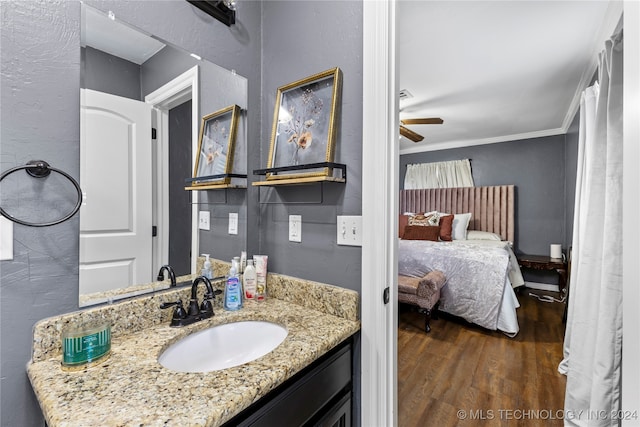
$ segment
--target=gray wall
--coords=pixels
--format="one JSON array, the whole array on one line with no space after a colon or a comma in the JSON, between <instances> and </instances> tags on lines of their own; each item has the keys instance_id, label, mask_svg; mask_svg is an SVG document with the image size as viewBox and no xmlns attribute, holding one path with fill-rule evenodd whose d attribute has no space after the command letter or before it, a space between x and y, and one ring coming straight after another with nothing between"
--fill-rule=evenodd
<instances>
[{"instance_id":1,"label":"gray wall","mask_svg":"<svg viewBox=\"0 0 640 427\"><path fill-rule=\"evenodd\" d=\"M79 108L80 50L79 45L80 13L79 3L3 2L0 6L2 16L0 61L1 65L0 150L2 171L35 158L42 159L77 178L79 174ZM34 228L14 225L14 260L0 262L0 331L2 343L0 350L0 387L2 392L0 421L3 427L42 425L39 409L26 375L25 366L30 357L32 326L37 320L56 314L71 311L77 308L78 279L78 239L79 222L77 216L66 222L52 227ZM12 192L3 186L3 195ZM18 209L16 215L26 214ZM26 175L22 175L23 180L31 179Z\"/></svg>"},{"instance_id":2,"label":"gray wall","mask_svg":"<svg viewBox=\"0 0 640 427\"><path fill-rule=\"evenodd\" d=\"M192 132L191 124L192 112L192 102L191 100L173 108L169 112L169 156L170 160L169 165L169 257L168 262L173 268L177 276L191 274L191 235L192 231L191 214L191 200L190 193L184 190L184 179L192 174L192 154L191 150Z\"/></svg>"},{"instance_id":3,"label":"gray wall","mask_svg":"<svg viewBox=\"0 0 640 427\"><path fill-rule=\"evenodd\" d=\"M1 1L0 8L2 17L1 36L1 155L0 167L3 171L38 157L79 178L80 1L52 2ZM33 324L40 319L77 309L79 221L77 216L64 223L50 227L34 228L15 225L14 230L14 260L0 262L0 331L2 343L0 350L0 386L2 393L0 412L0 424L4 427L43 426L42 416L26 375L25 366L30 357ZM87 3L104 11L112 9L118 18L182 47L226 68L235 70L249 80L249 111L259 112L261 87L260 70L260 3L250 1L238 2L238 26L229 29L184 1L89 1ZM259 114L248 115L248 140L258 142L260 134Z\"/></svg>"},{"instance_id":4,"label":"gray wall","mask_svg":"<svg viewBox=\"0 0 640 427\"><path fill-rule=\"evenodd\" d=\"M514 184L516 188L516 198L515 251L530 254L548 254L550 243L564 243L566 236L565 168L567 161L565 157L565 135L547 137L427 152L400 156L400 182L403 189L406 164L434 162L470 158L475 186L484 186Z\"/></svg>"},{"instance_id":5,"label":"gray wall","mask_svg":"<svg viewBox=\"0 0 640 427\"><path fill-rule=\"evenodd\" d=\"M361 175L362 129L362 38L363 7L361 1L269 1L263 3L263 79L261 149L261 156L249 157L253 169L266 168L277 87L338 66L343 72L342 102L336 141L335 162L347 164L348 180L346 184L318 184L299 187L253 187L249 192L250 216L259 218L259 234L249 233L249 242L259 236L259 252L269 256L268 270L361 291L361 247L336 246L337 215L360 215L362 195ZM360 425L360 344L358 339L354 348L355 395L353 412L355 426ZM288 215L302 215L302 243L288 241Z\"/></svg>"},{"instance_id":6,"label":"gray wall","mask_svg":"<svg viewBox=\"0 0 640 427\"><path fill-rule=\"evenodd\" d=\"M515 253L548 255L550 243L561 243L565 251L570 245L572 233L577 147L577 118L570 129L569 134L515 141L404 155L400 156L400 187L404 187L404 178L407 164L434 162L468 158L472 160L472 172L476 186L484 186L514 184L516 188L516 196ZM529 281L555 284L559 281L556 274L538 271L523 270L524 279Z\"/></svg>"},{"instance_id":7,"label":"gray wall","mask_svg":"<svg viewBox=\"0 0 640 427\"><path fill-rule=\"evenodd\" d=\"M263 61L263 85L261 157L254 168L266 168L277 87L334 67L340 67L343 73L342 108L337 135L335 162L347 164L348 180L346 184L331 184L291 187L259 188L261 201L278 200L278 203L259 203L260 233L260 251L269 255L268 267L270 271L280 272L307 279L321 281L360 291L361 247L336 246L336 215L361 215L362 80L362 3L358 1L324 1L308 2L270 1L264 3L263 28L263 43L265 55ZM302 215L302 243L288 241L288 215Z\"/></svg>"},{"instance_id":8,"label":"gray wall","mask_svg":"<svg viewBox=\"0 0 640 427\"><path fill-rule=\"evenodd\" d=\"M81 59L82 63L81 74L81 87L132 99L142 101L141 92L140 66L131 62L90 47L86 47L81 49Z\"/></svg>"}]
</instances>

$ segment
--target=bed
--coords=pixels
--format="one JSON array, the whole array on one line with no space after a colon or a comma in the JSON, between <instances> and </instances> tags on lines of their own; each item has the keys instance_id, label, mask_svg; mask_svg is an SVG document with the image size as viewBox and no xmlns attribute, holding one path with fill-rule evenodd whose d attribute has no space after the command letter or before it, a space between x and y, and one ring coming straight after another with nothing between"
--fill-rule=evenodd
<instances>
[{"instance_id":1,"label":"bed","mask_svg":"<svg viewBox=\"0 0 640 427\"><path fill-rule=\"evenodd\" d=\"M409 190L400 190L400 222L398 252L398 274L420 278L433 269L442 271L447 276L447 284L442 288L439 310L459 317L490 330L499 330L510 336L515 336L519 330L516 312L519 304L513 288L525 284L512 248L514 240L514 212L515 186L503 186ZM447 220L451 226L449 235L441 230L447 230ZM438 218L438 224L434 225L434 216ZM438 235L434 239L436 226Z\"/></svg>"}]
</instances>

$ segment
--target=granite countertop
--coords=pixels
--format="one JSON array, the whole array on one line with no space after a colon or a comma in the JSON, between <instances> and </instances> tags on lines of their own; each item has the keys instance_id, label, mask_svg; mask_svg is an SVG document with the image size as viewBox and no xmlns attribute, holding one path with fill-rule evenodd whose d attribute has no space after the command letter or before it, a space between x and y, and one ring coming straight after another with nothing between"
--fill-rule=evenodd
<instances>
[{"instance_id":1,"label":"granite countertop","mask_svg":"<svg viewBox=\"0 0 640 427\"><path fill-rule=\"evenodd\" d=\"M141 318L149 307L158 307L160 301L169 300L176 295L154 295L125 303L69 314L39 322L34 329L34 352L26 370L49 427L68 426L218 426L224 423L359 330L360 324L357 318L358 293L340 288L272 274L267 283L275 294L287 295L288 301L271 297L263 303L248 301L243 309L229 313L216 306L214 317L182 328L169 328L170 310L154 309L164 314L143 328L129 328L121 324L132 324L131 320L124 321L117 312L132 309L125 304L139 307ZM164 349L184 336L211 326L243 320L264 320L280 324L288 328L288 336L274 351L254 361L232 368L206 373L181 373L168 370L158 363L157 359ZM116 319L112 328L112 347L110 357L99 365L77 372L61 371L59 334L64 325L96 317ZM326 295L325 299L310 300L317 295Z\"/></svg>"}]
</instances>

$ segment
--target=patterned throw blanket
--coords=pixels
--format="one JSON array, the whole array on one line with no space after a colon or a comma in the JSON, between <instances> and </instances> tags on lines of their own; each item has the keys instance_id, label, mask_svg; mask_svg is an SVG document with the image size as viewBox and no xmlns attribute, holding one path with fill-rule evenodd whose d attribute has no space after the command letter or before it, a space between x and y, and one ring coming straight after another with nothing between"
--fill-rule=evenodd
<instances>
[{"instance_id":1,"label":"patterned throw blanket","mask_svg":"<svg viewBox=\"0 0 640 427\"><path fill-rule=\"evenodd\" d=\"M417 240L398 240L398 274L414 277L422 277L433 269L443 271L447 279L445 286L441 289L440 310L462 318L468 321L491 330L496 330L505 286L508 286L509 253L502 248L454 242L440 242Z\"/></svg>"}]
</instances>

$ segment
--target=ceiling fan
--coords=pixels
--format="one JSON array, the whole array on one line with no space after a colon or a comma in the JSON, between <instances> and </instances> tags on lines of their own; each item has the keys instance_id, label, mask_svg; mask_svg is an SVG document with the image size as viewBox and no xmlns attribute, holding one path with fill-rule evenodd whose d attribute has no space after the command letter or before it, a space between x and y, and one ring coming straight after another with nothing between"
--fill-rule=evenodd
<instances>
[{"instance_id":1,"label":"ceiling fan","mask_svg":"<svg viewBox=\"0 0 640 427\"><path fill-rule=\"evenodd\" d=\"M407 119L401 120L401 125L399 126L400 134L405 137L416 143L421 141L425 138L423 136L402 125L428 124L442 124L443 120L440 118L416 118L414 119Z\"/></svg>"}]
</instances>

